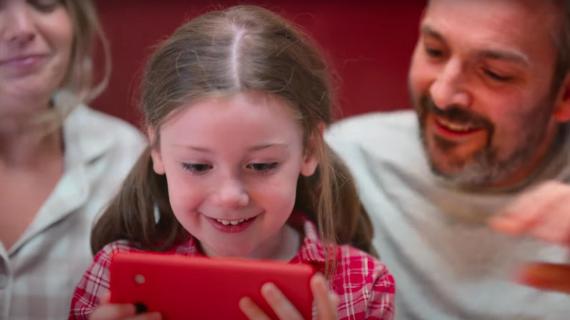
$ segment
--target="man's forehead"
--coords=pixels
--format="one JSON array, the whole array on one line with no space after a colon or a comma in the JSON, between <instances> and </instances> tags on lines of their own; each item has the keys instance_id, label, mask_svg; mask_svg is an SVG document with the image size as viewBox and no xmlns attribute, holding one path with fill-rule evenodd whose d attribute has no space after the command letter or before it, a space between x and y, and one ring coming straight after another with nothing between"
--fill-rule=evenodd
<instances>
[{"instance_id":1,"label":"man's forehead","mask_svg":"<svg viewBox=\"0 0 570 320\"><path fill-rule=\"evenodd\" d=\"M471 54L475 58L507 61L513 63L523 66L529 66L530 62L529 57L524 52L513 47L501 46L496 43L483 43L481 46L473 45L473 50ZM423 37L432 38L436 40L447 44L448 41L445 36L435 29L434 29L428 24L423 24L420 31Z\"/></svg>"},{"instance_id":2,"label":"man's forehead","mask_svg":"<svg viewBox=\"0 0 570 320\"><path fill-rule=\"evenodd\" d=\"M550 3L550 1L534 1L524 5L520 2L529 2L522 0L431 0L423 16L420 28L420 32L423 37L429 37L443 41L450 45L465 49L483 50L480 54L488 55L492 58L507 58L514 61L528 63L529 59L527 55L541 54L539 50L544 54L550 48L554 49L553 40L556 15L552 13L552 7L539 3ZM534 10L534 7L543 9Z\"/></svg>"},{"instance_id":3,"label":"man's forehead","mask_svg":"<svg viewBox=\"0 0 570 320\"><path fill-rule=\"evenodd\" d=\"M464 23L474 22L486 17L497 22L503 21L525 25L532 25L537 22L547 23L555 21L561 17L561 5L555 0L429 0L424 12L424 18L429 15L444 15L448 18L457 17L461 16L461 19L469 19Z\"/></svg>"}]
</instances>

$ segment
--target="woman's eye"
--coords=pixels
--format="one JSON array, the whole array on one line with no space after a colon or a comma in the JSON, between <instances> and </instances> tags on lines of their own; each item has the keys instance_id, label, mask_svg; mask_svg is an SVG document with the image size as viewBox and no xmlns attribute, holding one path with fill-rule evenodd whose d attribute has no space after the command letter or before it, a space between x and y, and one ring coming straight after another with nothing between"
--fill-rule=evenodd
<instances>
[{"instance_id":1,"label":"woman's eye","mask_svg":"<svg viewBox=\"0 0 570 320\"><path fill-rule=\"evenodd\" d=\"M259 171L263 172L264 171L268 171L277 168L278 164L278 162L271 162L267 163L251 163L246 166L247 168L255 171Z\"/></svg>"},{"instance_id":2,"label":"woman's eye","mask_svg":"<svg viewBox=\"0 0 570 320\"><path fill-rule=\"evenodd\" d=\"M198 174L203 174L207 172L209 170L213 168L213 166L209 164L201 163L182 163L182 167L186 170L193 173Z\"/></svg>"},{"instance_id":3,"label":"woman's eye","mask_svg":"<svg viewBox=\"0 0 570 320\"><path fill-rule=\"evenodd\" d=\"M28 0L29 5L30 4L36 9L43 12L51 12L55 10L58 6L62 4L62 0Z\"/></svg>"},{"instance_id":4,"label":"woman's eye","mask_svg":"<svg viewBox=\"0 0 570 320\"><path fill-rule=\"evenodd\" d=\"M484 71L483 71L485 75L493 80L500 82L508 82L513 79L511 78L513 77L509 76L502 75L488 69L484 69Z\"/></svg>"}]
</instances>

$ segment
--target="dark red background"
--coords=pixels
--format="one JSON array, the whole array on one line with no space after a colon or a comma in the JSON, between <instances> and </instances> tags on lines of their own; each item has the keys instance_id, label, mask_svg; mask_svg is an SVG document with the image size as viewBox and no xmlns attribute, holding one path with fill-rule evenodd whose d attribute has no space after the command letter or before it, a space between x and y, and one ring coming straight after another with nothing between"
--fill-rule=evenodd
<instances>
[{"instance_id":1,"label":"dark red background","mask_svg":"<svg viewBox=\"0 0 570 320\"><path fill-rule=\"evenodd\" d=\"M136 103L138 83L145 60L152 50L151 46L167 36L184 21L208 9L218 8L239 3L260 4L281 14L304 27L319 43L339 77L339 102L342 112L339 116L347 116L375 110L389 110L405 108L409 105L406 84L407 71L411 54L415 43L420 15L425 1L419 0L391 1L386 0L368 1L327 1L323 0L259 1L151 0L96 0L103 25L111 44L113 63L113 70L109 88L91 104L96 108L136 123L139 119Z\"/></svg>"}]
</instances>

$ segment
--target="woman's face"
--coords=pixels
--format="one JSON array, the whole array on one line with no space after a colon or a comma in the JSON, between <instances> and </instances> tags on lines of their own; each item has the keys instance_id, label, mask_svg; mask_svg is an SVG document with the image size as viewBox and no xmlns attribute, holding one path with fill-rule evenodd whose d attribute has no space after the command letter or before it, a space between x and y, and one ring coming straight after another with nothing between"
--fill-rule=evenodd
<instances>
[{"instance_id":1,"label":"woman's face","mask_svg":"<svg viewBox=\"0 0 570 320\"><path fill-rule=\"evenodd\" d=\"M34 110L25 110L40 102L46 103L55 90L61 85L69 66L73 40L73 24L67 10L60 0L0 0L0 101L0 114L13 113L26 113Z\"/></svg>"}]
</instances>

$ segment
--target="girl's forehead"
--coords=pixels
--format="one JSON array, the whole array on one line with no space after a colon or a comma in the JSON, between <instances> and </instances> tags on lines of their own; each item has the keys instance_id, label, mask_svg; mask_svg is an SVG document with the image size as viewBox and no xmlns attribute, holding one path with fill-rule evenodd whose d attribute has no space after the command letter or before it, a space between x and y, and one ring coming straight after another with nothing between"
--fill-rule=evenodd
<instances>
[{"instance_id":1,"label":"girl's forehead","mask_svg":"<svg viewBox=\"0 0 570 320\"><path fill-rule=\"evenodd\" d=\"M256 91L245 91L241 92L226 94L216 94L192 99L178 106L168 115L163 123L174 122L181 119L186 118L189 113L193 117L205 116L209 118L214 117L235 116L242 119L269 117L276 117L285 120L291 120L300 118L297 115L299 111L282 98L273 94Z\"/></svg>"},{"instance_id":2,"label":"girl's forehead","mask_svg":"<svg viewBox=\"0 0 570 320\"><path fill-rule=\"evenodd\" d=\"M199 137L204 138L211 136L225 136L228 143L247 135L270 139L287 139L303 135L303 130L293 108L281 99L274 98L270 95L256 92L241 92L233 95L206 97L193 101L179 107L175 113L160 127L161 135L168 135L181 139L192 136L195 140Z\"/></svg>"}]
</instances>

